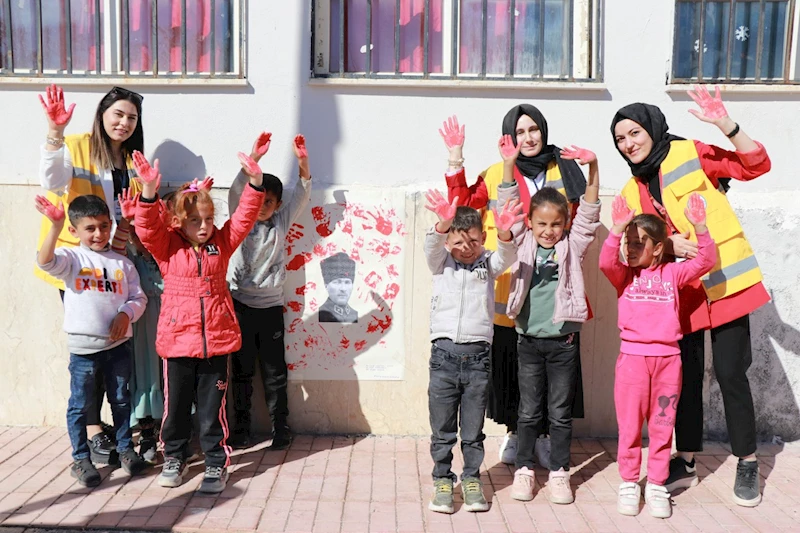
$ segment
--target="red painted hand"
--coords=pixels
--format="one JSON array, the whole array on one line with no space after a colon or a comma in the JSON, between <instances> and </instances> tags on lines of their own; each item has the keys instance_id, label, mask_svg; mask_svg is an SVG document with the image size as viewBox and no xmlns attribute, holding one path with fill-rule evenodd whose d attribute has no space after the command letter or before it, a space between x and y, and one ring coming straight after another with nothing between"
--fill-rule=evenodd
<instances>
[{"instance_id":1,"label":"red painted hand","mask_svg":"<svg viewBox=\"0 0 800 533\"><path fill-rule=\"evenodd\" d=\"M161 179L161 175L159 171L159 159L154 160L154 165L151 167L149 163L141 152L137 151L133 151L132 157L135 170L140 179L146 184L151 184L156 183L156 190L160 184Z\"/></svg>"},{"instance_id":2,"label":"red painted hand","mask_svg":"<svg viewBox=\"0 0 800 533\"><path fill-rule=\"evenodd\" d=\"M511 135L502 135L498 142L498 146L501 157L505 162L515 162L519 154L522 144L515 146L514 144L514 140Z\"/></svg>"},{"instance_id":3,"label":"red painted hand","mask_svg":"<svg viewBox=\"0 0 800 533\"><path fill-rule=\"evenodd\" d=\"M205 178L197 184L198 189L204 189L209 191L211 190L213 186L214 180L211 176Z\"/></svg>"},{"instance_id":4,"label":"red painted hand","mask_svg":"<svg viewBox=\"0 0 800 533\"><path fill-rule=\"evenodd\" d=\"M579 164L584 165L597 161L596 154L589 150L572 145L561 149L560 154L563 159L576 160Z\"/></svg>"},{"instance_id":5,"label":"red painted hand","mask_svg":"<svg viewBox=\"0 0 800 533\"><path fill-rule=\"evenodd\" d=\"M612 222L614 226L623 227L628 225L635 215L635 210L630 209L624 197L617 195L614 199L612 205Z\"/></svg>"},{"instance_id":6,"label":"red painted hand","mask_svg":"<svg viewBox=\"0 0 800 533\"><path fill-rule=\"evenodd\" d=\"M128 220L132 220L135 216L136 204L140 195L138 194L132 196L130 189L123 189L122 193L118 195L118 201L120 206L122 217Z\"/></svg>"},{"instance_id":7,"label":"red painted hand","mask_svg":"<svg viewBox=\"0 0 800 533\"><path fill-rule=\"evenodd\" d=\"M463 146L465 139L465 126L459 126L457 117L454 115L443 122L443 129L439 129L439 132L445 143L448 149L455 147L459 147Z\"/></svg>"},{"instance_id":8,"label":"red painted hand","mask_svg":"<svg viewBox=\"0 0 800 533\"><path fill-rule=\"evenodd\" d=\"M720 88L716 86L715 96L712 97L706 87L699 85L695 85L695 91L687 91L688 95L701 107L701 112L690 108L689 112L702 121L710 123L714 123L720 119L728 117L728 114L722 101L720 94Z\"/></svg>"},{"instance_id":9,"label":"red painted hand","mask_svg":"<svg viewBox=\"0 0 800 533\"><path fill-rule=\"evenodd\" d=\"M261 178L262 172L259 166L253 159L243 152L239 152L237 155L243 170L246 175L251 178Z\"/></svg>"},{"instance_id":10,"label":"red painted hand","mask_svg":"<svg viewBox=\"0 0 800 533\"><path fill-rule=\"evenodd\" d=\"M47 101L39 94L39 100L46 114L48 121L53 129L62 129L70 122L75 105L74 103L70 105L69 109L66 109L63 92L63 89L54 84L46 89Z\"/></svg>"},{"instance_id":11,"label":"red painted hand","mask_svg":"<svg viewBox=\"0 0 800 533\"><path fill-rule=\"evenodd\" d=\"M698 193L693 193L690 197L685 210L685 214L690 223L694 226L705 225L706 221L706 203L704 198Z\"/></svg>"},{"instance_id":12,"label":"red painted hand","mask_svg":"<svg viewBox=\"0 0 800 533\"><path fill-rule=\"evenodd\" d=\"M299 159L307 158L308 155L305 138L302 134L298 134L294 139L293 143L293 147L295 155Z\"/></svg>"},{"instance_id":13,"label":"red painted hand","mask_svg":"<svg viewBox=\"0 0 800 533\"><path fill-rule=\"evenodd\" d=\"M436 214L441 221L449 221L453 219L456 213L458 197L455 197L452 203L448 203L446 198L438 190L432 189L426 193L426 199L428 203L425 207Z\"/></svg>"},{"instance_id":14,"label":"red painted hand","mask_svg":"<svg viewBox=\"0 0 800 533\"><path fill-rule=\"evenodd\" d=\"M496 209L492 209L496 229L500 231L510 231L513 226L525 219L525 215L523 212L523 206L517 199L512 199L505 204L499 214Z\"/></svg>"},{"instance_id":15,"label":"red painted hand","mask_svg":"<svg viewBox=\"0 0 800 533\"><path fill-rule=\"evenodd\" d=\"M270 146L272 133L267 132L260 133L253 146L252 151L254 155L262 156L266 154Z\"/></svg>"},{"instance_id":16,"label":"red painted hand","mask_svg":"<svg viewBox=\"0 0 800 533\"><path fill-rule=\"evenodd\" d=\"M45 196L37 195L35 198L36 209L43 215L51 221L54 225L63 224L65 220L65 213L63 204L60 199L57 206L52 204Z\"/></svg>"}]
</instances>

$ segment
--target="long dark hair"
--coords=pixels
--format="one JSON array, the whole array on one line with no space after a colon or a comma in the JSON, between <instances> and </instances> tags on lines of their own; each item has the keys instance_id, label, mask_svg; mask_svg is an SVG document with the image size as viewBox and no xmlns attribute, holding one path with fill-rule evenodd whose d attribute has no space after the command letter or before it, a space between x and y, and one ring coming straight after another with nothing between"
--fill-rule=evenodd
<instances>
[{"instance_id":1,"label":"long dark hair","mask_svg":"<svg viewBox=\"0 0 800 533\"><path fill-rule=\"evenodd\" d=\"M131 136L122 143L122 155L126 160L136 151L144 152L144 138L142 120L142 103L143 97L137 93L120 87L115 87L102 98L97 107L93 124L90 142L90 158L97 167L103 169L114 169L111 147L111 140L105 130L103 123L103 115L116 101L125 100L130 102L136 107L138 116L136 126Z\"/></svg>"},{"instance_id":2,"label":"long dark hair","mask_svg":"<svg viewBox=\"0 0 800 533\"><path fill-rule=\"evenodd\" d=\"M656 259L656 264L663 264L665 262L665 252L666 242L669 236L668 229L666 222L658 216L651 214L641 214L634 217L629 226L642 229L655 245L662 244L662 250L660 254Z\"/></svg>"}]
</instances>

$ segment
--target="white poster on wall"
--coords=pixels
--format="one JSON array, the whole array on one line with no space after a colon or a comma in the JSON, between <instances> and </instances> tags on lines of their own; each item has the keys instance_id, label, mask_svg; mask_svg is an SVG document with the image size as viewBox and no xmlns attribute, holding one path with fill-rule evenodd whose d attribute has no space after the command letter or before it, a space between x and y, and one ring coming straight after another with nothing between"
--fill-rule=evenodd
<instances>
[{"instance_id":1,"label":"white poster on wall","mask_svg":"<svg viewBox=\"0 0 800 533\"><path fill-rule=\"evenodd\" d=\"M405 195L403 191L362 189L315 192L309 206L291 229L287 237L285 300L285 341L289 380L402 380L404 376L403 290L406 229L404 223Z\"/></svg>"}]
</instances>

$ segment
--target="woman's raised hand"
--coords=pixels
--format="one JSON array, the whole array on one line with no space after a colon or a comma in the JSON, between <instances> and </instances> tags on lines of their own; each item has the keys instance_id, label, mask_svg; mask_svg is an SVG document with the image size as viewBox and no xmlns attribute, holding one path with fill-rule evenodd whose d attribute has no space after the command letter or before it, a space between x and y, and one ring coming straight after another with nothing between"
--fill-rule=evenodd
<instances>
[{"instance_id":1,"label":"woman's raised hand","mask_svg":"<svg viewBox=\"0 0 800 533\"><path fill-rule=\"evenodd\" d=\"M465 125L459 125L458 120L456 115L454 115L443 122L443 128L438 130L441 136L444 141L447 148L453 155L454 150L459 150L459 156L465 140Z\"/></svg>"},{"instance_id":2,"label":"woman's raised hand","mask_svg":"<svg viewBox=\"0 0 800 533\"><path fill-rule=\"evenodd\" d=\"M70 121L76 104L71 104L67 110L62 87L53 84L46 89L46 100L39 94L39 99L47 118L50 129L55 132L62 132Z\"/></svg>"},{"instance_id":3,"label":"woman's raised hand","mask_svg":"<svg viewBox=\"0 0 800 533\"><path fill-rule=\"evenodd\" d=\"M702 109L699 111L692 108L688 111L700 120L704 122L717 124L720 120L728 118L728 113L721 99L719 86L716 86L715 95L713 98L705 86L695 85L694 91L690 90L686 92L697 104Z\"/></svg>"},{"instance_id":4,"label":"woman's raised hand","mask_svg":"<svg viewBox=\"0 0 800 533\"><path fill-rule=\"evenodd\" d=\"M505 203L499 213L493 207L492 211L494 218L495 226L498 231L510 231L513 226L525 219L525 214L523 211L523 206L520 201L516 199L512 199Z\"/></svg>"},{"instance_id":5,"label":"woman's raised hand","mask_svg":"<svg viewBox=\"0 0 800 533\"><path fill-rule=\"evenodd\" d=\"M565 147L560 150L560 154L563 159L575 160L582 165L586 165L597 161L596 154L589 150L572 145L569 147Z\"/></svg>"},{"instance_id":6,"label":"woman's raised hand","mask_svg":"<svg viewBox=\"0 0 800 533\"><path fill-rule=\"evenodd\" d=\"M498 148L503 161L510 164L514 163L519 155L522 144L515 146L514 141L511 135L506 134L501 136L498 142Z\"/></svg>"}]
</instances>

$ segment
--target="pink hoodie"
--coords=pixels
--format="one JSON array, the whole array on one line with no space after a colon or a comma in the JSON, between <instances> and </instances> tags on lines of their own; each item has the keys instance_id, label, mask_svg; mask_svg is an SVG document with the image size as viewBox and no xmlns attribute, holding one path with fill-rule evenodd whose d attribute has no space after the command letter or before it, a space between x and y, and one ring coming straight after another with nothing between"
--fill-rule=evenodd
<instances>
[{"instance_id":1,"label":"pink hoodie","mask_svg":"<svg viewBox=\"0 0 800 533\"><path fill-rule=\"evenodd\" d=\"M678 314L679 307L678 289L710 271L716 262L716 249L709 233L697 233L699 249L696 257L687 261L662 264L647 268L632 268L620 261L620 246L621 236L610 233L602 248L599 261L600 268L618 292L618 323L621 341L620 351L624 354L650 356L664 356L680 354L678 342L683 337Z\"/></svg>"}]
</instances>

